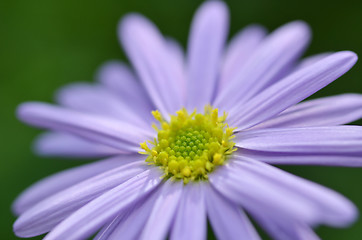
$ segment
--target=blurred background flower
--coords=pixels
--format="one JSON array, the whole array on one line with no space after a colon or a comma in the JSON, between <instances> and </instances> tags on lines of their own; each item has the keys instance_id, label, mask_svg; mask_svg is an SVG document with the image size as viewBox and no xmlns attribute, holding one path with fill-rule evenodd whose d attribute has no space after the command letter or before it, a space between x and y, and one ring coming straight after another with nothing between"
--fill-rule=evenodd
<instances>
[{"instance_id":1,"label":"blurred background flower","mask_svg":"<svg viewBox=\"0 0 362 240\"><path fill-rule=\"evenodd\" d=\"M93 80L97 68L102 62L112 59L126 59L119 46L116 35L116 26L120 17L129 12L139 12L152 19L164 34L172 36L185 45L193 13L202 1L133 0L133 1L107 0L102 2L93 0L77 2L67 0L57 2L40 0L35 3L30 1L4 1L0 3L0 115L1 119L0 142L1 159L0 164L0 179L2 192L0 200L1 209L0 213L1 231L0 235L2 239L15 239L12 229L12 225L15 219L10 210L10 204L21 191L35 181L60 170L83 164L79 161L45 158L35 156L29 147L32 141L39 131L25 126L15 119L14 109L21 102L31 100L52 101L55 90L67 83L83 80ZM286 22L298 19L304 20L311 25L313 33L312 43L305 56L323 52L342 50L352 50L361 56L362 50L361 9L362 1L344 1L342 6L340 1L317 2L308 0L301 2L257 0L255 1L227 1L231 15L231 36L238 30L251 23L259 23L267 27L270 31ZM288 171L336 190L352 200L362 210L362 190L358 190L362 177L362 169L314 167L283 167ZM361 60L352 70L335 82L317 93L312 98L350 92L362 93L362 79ZM317 232L322 239L359 239L362 234L362 220L347 229L318 228Z\"/></svg>"}]
</instances>

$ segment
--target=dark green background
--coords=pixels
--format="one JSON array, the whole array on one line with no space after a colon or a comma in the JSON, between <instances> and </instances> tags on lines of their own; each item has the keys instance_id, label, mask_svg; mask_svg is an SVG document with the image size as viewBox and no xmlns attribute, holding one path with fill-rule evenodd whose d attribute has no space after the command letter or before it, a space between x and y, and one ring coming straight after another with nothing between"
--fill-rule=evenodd
<instances>
[{"instance_id":1,"label":"dark green background","mask_svg":"<svg viewBox=\"0 0 362 240\"><path fill-rule=\"evenodd\" d=\"M54 91L65 84L81 80L92 80L97 67L107 59L125 59L116 37L116 26L120 17L131 11L141 12L153 20L160 28L163 33L174 37L185 45L192 16L201 1L189 0L157 0L101 1L97 0L79 1L68 0L56 1L43 0L33 1L8 1L0 1L0 165L1 208L0 213L1 239L15 239L11 229L15 218L10 211L11 202L19 193L33 182L57 171L81 164L81 161L42 158L34 155L31 150L31 142L40 131L26 126L17 121L14 115L14 110L19 103L30 100L51 101ZM313 30L313 41L305 56L327 51L352 50L362 56L362 1L292 1L247 0L243 1L228 1L231 13L231 34L250 23L259 23L272 30L286 22L297 19L302 19L309 23ZM317 167L284 167L289 171L337 190L352 200L362 210L362 169ZM360 61L350 72L314 96L324 96L347 92L362 92L362 69ZM362 220L360 220L348 229L335 229L322 227L316 230L323 239L362 239Z\"/></svg>"}]
</instances>

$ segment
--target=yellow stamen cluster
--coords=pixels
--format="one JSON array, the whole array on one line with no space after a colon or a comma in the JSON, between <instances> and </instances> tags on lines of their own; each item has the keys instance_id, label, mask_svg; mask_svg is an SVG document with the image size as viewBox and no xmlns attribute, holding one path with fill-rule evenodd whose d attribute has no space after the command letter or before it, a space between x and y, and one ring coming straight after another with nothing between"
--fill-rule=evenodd
<instances>
[{"instance_id":1,"label":"yellow stamen cluster","mask_svg":"<svg viewBox=\"0 0 362 240\"><path fill-rule=\"evenodd\" d=\"M176 115L171 115L171 121L167 122L157 110L152 112L155 119L159 122L159 126L153 125L158 134L154 141L149 142L153 147L150 149L146 142L140 144L144 152L139 153L148 155L146 162L160 167L165 173L164 178L171 178L175 180L183 180L186 185L189 181L208 180L208 174L213 171L215 167L224 163L228 155L235 151L234 145L235 143L230 140L235 137L232 134L234 129L229 127L225 122L226 118L226 114L220 117L218 115L218 109L214 109L210 106L206 106L203 114L194 112L190 114L184 108L176 112Z\"/></svg>"}]
</instances>

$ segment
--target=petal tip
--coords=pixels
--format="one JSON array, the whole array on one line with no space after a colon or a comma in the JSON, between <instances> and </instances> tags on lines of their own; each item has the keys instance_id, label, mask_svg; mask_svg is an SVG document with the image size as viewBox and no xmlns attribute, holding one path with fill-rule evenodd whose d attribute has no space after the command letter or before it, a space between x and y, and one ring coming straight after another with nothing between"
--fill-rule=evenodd
<instances>
[{"instance_id":1,"label":"petal tip","mask_svg":"<svg viewBox=\"0 0 362 240\"><path fill-rule=\"evenodd\" d=\"M22 205L20 198L20 196L18 196L14 201L11 206L11 212L17 216L18 216L23 212L22 208L21 204Z\"/></svg>"},{"instance_id":2,"label":"petal tip","mask_svg":"<svg viewBox=\"0 0 362 240\"><path fill-rule=\"evenodd\" d=\"M150 27L152 25L150 21L147 18L140 14L136 13L129 13L121 18L118 25L118 30L119 36L120 38L124 37L128 34L133 33L139 29L142 28L146 27Z\"/></svg>"},{"instance_id":3,"label":"petal tip","mask_svg":"<svg viewBox=\"0 0 362 240\"><path fill-rule=\"evenodd\" d=\"M357 220L359 216L359 212L357 208L352 202L348 202L345 207L343 213L344 214L340 214L341 223L341 227L345 227L349 226L355 222Z\"/></svg>"},{"instance_id":4,"label":"petal tip","mask_svg":"<svg viewBox=\"0 0 362 240\"><path fill-rule=\"evenodd\" d=\"M34 235L27 234L25 228L24 224L22 223L21 218L18 218L13 225L13 231L17 237L24 238L33 237Z\"/></svg>"},{"instance_id":5,"label":"petal tip","mask_svg":"<svg viewBox=\"0 0 362 240\"><path fill-rule=\"evenodd\" d=\"M310 38L312 31L309 25L309 24L302 20L296 20L291 22L289 22L284 26L291 30L290 31L294 32L295 35L299 37L303 36L307 38Z\"/></svg>"},{"instance_id":6,"label":"petal tip","mask_svg":"<svg viewBox=\"0 0 362 240\"><path fill-rule=\"evenodd\" d=\"M207 1L200 6L197 11L195 15L200 15L198 14L204 15L204 14L212 17L216 15L221 15L225 17L228 17L229 15L228 7L226 3L222 1L218 0L210 0L212 1Z\"/></svg>"},{"instance_id":7,"label":"petal tip","mask_svg":"<svg viewBox=\"0 0 362 240\"><path fill-rule=\"evenodd\" d=\"M263 25L257 23L253 23L249 25L244 28L243 31L245 31L249 33L250 32L254 32L252 33L257 34L263 36L263 37L267 35L268 31L267 30Z\"/></svg>"},{"instance_id":8,"label":"petal tip","mask_svg":"<svg viewBox=\"0 0 362 240\"><path fill-rule=\"evenodd\" d=\"M344 55L346 59L347 59L353 63L354 64L356 63L358 59L358 55L355 52L347 50L345 51L341 51L340 53Z\"/></svg>"},{"instance_id":9,"label":"petal tip","mask_svg":"<svg viewBox=\"0 0 362 240\"><path fill-rule=\"evenodd\" d=\"M19 104L16 110L16 115L18 119L24 122L26 122L26 121L28 117L33 111L34 107L35 109L39 103L35 102L25 102L23 103Z\"/></svg>"},{"instance_id":10,"label":"petal tip","mask_svg":"<svg viewBox=\"0 0 362 240\"><path fill-rule=\"evenodd\" d=\"M107 79L108 75L113 75L113 73L117 72L118 69L123 67L123 63L117 60L111 60L107 61L100 66L98 68L96 72L96 77L97 81L101 82L105 79Z\"/></svg>"},{"instance_id":11,"label":"petal tip","mask_svg":"<svg viewBox=\"0 0 362 240\"><path fill-rule=\"evenodd\" d=\"M357 54L351 51L347 50L343 51L340 51L333 54L332 54L328 57L326 57L332 59L335 61L339 61L344 65L345 65L349 68L350 68L357 62L358 58Z\"/></svg>"}]
</instances>

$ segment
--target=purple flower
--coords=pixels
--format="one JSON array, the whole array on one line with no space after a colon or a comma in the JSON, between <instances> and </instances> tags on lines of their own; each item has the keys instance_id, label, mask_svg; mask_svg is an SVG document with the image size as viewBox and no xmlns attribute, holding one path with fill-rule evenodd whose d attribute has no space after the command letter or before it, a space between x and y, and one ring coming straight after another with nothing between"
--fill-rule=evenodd
<instances>
[{"instance_id":1,"label":"purple flower","mask_svg":"<svg viewBox=\"0 0 362 240\"><path fill-rule=\"evenodd\" d=\"M265 30L259 26L249 26L236 35L225 48L228 25L228 12L224 2L208 1L199 8L192 24L186 58L177 42L169 38L164 38L153 24L140 15L132 14L124 17L119 26L119 37L135 70L136 75L124 64L116 62L106 63L99 72L99 82L93 85L85 83L74 84L61 89L57 95L58 106L34 102L22 104L18 110L18 117L27 124L52 130L38 138L35 148L39 154L66 157L102 157L106 159L55 174L33 185L14 202L13 210L19 217L14 225L14 232L21 237L31 237L49 232L44 239L84 239L98 232L96 239L163 239L169 235L171 239L205 239L207 218L219 239L260 239L245 211L275 239L318 239L311 227L321 224L343 228L357 218L357 209L350 201L333 191L275 168L272 164L288 164L340 166L362 166L362 128L358 126L340 126L362 117L362 95L348 94L300 102L342 75L352 67L358 58L353 52L346 51L317 55L298 61L309 41L310 35L308 25L299 21L286 24L267 36ZM158 122L152 130L153 116Z\"/></svg>"}]
</instances>

